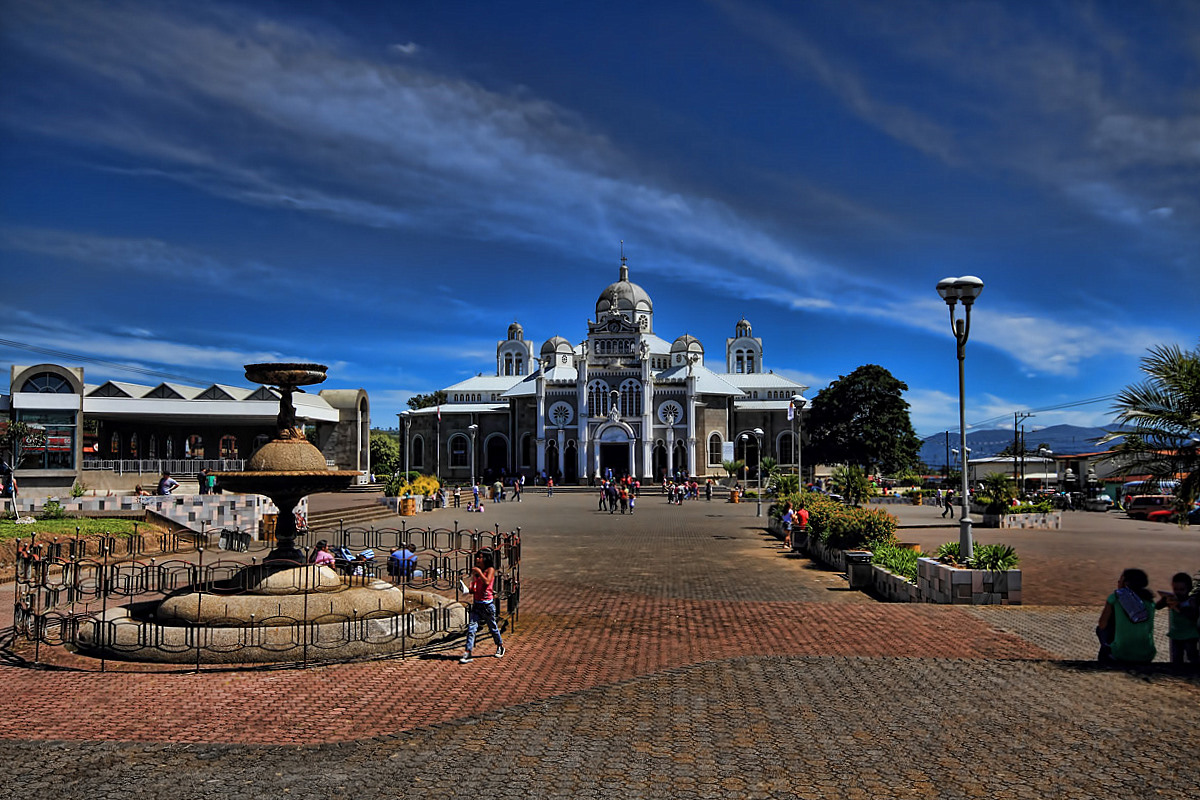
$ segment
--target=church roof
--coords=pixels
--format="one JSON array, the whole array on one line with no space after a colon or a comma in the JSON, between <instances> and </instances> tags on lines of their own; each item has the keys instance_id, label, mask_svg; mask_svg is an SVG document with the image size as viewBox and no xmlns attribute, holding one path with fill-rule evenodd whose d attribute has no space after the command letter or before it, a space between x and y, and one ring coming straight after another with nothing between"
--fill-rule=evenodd
<instances>
[{"instance_id":1,"label":"church roof","mask_svg":"<svg viewBox=\"0 0 1200 800\"><path fill-rule=\"evenodd\" d=\"M744 394L743 390L728 381L728 376L715 373L702 365L696 364L693 369L696 380L696 392L702 394L737 397ZM688 378L688 365L678 365L662 371L656 375L656 381L663 382L678 380L683 381Z\"/></svg>"},{"instance_id":2,"label":"church roof","mask_svg":"<svg viewBox=\"0 0 1200 800\"><path fill-rule=\"evenodd\" d=\"M723 376L744 390L781 389L793 389L801 393L810 388L798 382L771 372L764 372L760 373L728 373Z\"/></svg>"},{"instance_id":3,"label":"church roof","mask_svg":"<svg viewBox=\"0 0 1200 800\"><path fill-rule=\"evenodd\" d=\"M521 381L523 376L476 375L445 388L445 392L505 392Z\"/></svg>"}]
</instances>

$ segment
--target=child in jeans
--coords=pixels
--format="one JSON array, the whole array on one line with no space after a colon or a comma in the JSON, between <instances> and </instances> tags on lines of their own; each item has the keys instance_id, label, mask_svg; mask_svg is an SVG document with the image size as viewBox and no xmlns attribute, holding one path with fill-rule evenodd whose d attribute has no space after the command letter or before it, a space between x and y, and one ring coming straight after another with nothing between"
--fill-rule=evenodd
<instances>
[{"instance_id":1,"label":"child in jeans","mask_svg":"<svg viewBox=\"0 0 1200 800\"><path fill-rule=\"evenodd\" d=\"M1196 597L1191 596L1193 581L1190 575L1181 571L1172 577L1172 593L1160 592L1161 597L1156 604L1156 609L1169 608L1169 617L1168 636L1170 647L1170 660L1173 665L1183 665L1186 661L1194 669L1200 666L1200 629L1197 622L1199 607Z\"/></svg>"}]
</instances>

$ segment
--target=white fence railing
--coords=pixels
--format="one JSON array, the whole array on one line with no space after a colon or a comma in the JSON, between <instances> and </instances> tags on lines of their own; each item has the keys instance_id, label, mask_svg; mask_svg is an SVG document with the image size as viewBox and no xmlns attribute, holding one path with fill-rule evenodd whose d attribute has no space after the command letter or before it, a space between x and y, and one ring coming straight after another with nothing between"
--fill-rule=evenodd
<instances>
[{"instance_id":1,"label":"white fence railing","mask_svg":"<svg viewBox=\"0 0 1200 800\"><path fill-rule=\"evenodd\" d=\"M120 460L84 459L83 464L84 471L107 471L119 474L140 474L159 475L166 471L174 475L195 475L204 469L221 472L228 471L243 471L246 463L244 459L164 459Z\"/></svg>"}]
</instances>

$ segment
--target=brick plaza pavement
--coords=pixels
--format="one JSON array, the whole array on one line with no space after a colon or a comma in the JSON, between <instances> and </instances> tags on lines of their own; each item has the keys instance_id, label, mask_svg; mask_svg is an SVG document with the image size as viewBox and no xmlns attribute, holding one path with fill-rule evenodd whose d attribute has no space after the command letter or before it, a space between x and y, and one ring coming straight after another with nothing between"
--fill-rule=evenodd
<instances>
[{"instance_id":1,"label":"brick plaza pavement","mask_svg":"<svg viewBox=\"0 0 1200 800\"><path fill-rule=\"evenodd\" d=\"M295 670L217 671L193 675L41 671L0 666L5 692L0 707L1 796L46 797L455 797L477 792L496 797L1169 797L1195 797L1200 765L1168 744L1200 712L1200 685L1158 666L1135 672L1099 670L1090 664L1095 608L1059 606L972 609L881 604L846 588L844 578L782 553L754 516L754 506L700 501L677 508L648 493L633 517L596 513L593 495L528 495L522 503L492 504L482 516L441 510L421 524L457 518L462 526L523 527L523 607L504 660L492 659L486 637L470 666L456 663L457 649L409 659Z\"/></svg>"}]
</instances>

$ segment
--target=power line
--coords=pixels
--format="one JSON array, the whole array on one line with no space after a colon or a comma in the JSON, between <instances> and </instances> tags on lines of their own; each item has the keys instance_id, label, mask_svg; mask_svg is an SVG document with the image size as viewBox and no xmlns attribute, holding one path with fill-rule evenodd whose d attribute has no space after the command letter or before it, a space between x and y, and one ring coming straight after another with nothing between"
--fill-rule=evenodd
<instances>
[{"instance_id":1,"label":"power line","mask_svg":"<svg viewBox=\"0 0 1200 800\"><path fill-rule=\"evenodd\" d=\"M140 367L133 365L92 356L62 351L7 339L0 338L0 346L5 346L51 356L56 358L112 367L121 371L152 377L186 382L190 384L204 385L218 382Z\"/></svg>"},{"instance_id":2,"label":"power line","mask_svg":"<svg viewBox=\"0 0 1200 800\"><path fill-rule=\"evenodd\" d=\"M1067 409L1114 400L1118 395L1114 393L1101 396L1079 400L1069 401L1060 404L1030 409L1029 413L1040 413ZM968 428L982 428L1008 418L1008 412L985 419L968 423ZM934 437L940 432L936 432L927 436L919 437L923 440Z\"/></svg>"}]
</instances>

